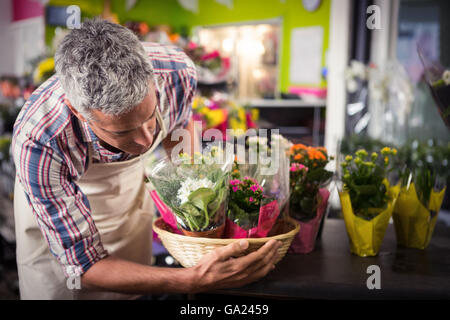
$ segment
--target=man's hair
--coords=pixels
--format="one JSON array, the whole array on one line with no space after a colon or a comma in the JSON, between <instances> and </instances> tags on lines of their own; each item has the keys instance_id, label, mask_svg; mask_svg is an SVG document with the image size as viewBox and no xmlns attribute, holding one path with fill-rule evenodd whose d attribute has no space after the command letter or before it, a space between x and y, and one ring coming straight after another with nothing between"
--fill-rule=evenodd
<instances>
[{"instance_id":1,"label":"man's hair","mask_svg":"<svg viewBox=\"0 0 450 320\"><path fill-rule=\"evenodd\" d=\"M144 99L148 92L150 81L152 82L153 70L145 51L138 38L128 28L100 19L85 20L79 29L73 29L62 41L55 54L55 69L58 77L68 99L75 109L88 119L92 119L90 111L94 109L109 115L119 115L129 112Z\"/></svg>"}]
</instances>

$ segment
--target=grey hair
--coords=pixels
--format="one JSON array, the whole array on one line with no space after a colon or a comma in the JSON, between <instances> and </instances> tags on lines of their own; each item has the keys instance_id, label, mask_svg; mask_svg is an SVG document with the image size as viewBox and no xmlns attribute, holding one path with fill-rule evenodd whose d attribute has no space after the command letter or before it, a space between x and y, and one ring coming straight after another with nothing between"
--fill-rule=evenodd
<instances>
[{"instance_id":1,"label":"grey hair","mask_svg":"<svg viewBox=\"0 0 450 320\"><path fill-rule=\"evenodd\" d=\"M148 93L150 81L152 82L153 70L148 57L138 38L128 28L100 19L85 20L79 29L73 29L62 41L55 54L55 70L66 96L75 109L88 119L92 119L90 111L94 109L100 111L105 114L117 116L128 112L141 102Z\"/></svg>"}]
</instances>

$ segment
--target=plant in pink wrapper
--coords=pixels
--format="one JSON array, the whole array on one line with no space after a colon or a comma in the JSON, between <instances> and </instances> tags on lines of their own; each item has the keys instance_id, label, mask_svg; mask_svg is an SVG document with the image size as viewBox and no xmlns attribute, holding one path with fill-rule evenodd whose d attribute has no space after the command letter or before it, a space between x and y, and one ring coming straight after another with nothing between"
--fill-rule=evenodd
<instances>
[{"instance_id":1,"label":"plant in pink wrapper","mask_svg":"<svg viewBox=\"0 0 450 320\"><path fill-rule=\"evenodd\" d=\"M326 149L322 147L315 148L299 144L291 146L290 153L290 185L291 191L289 207L290 216L299 222L301 232L297 234L292 243L289 251L293 253L309 253L314 249L315 243L320 226L326 210L329 196L329 192L326 188L332 177L332 173L324 168L332 157L328 156Z\"/></svg>"},{"instance_id":2,"label":"plant in pink wrapper","mask_svg":"<svg viewBox=\"0 0 450 320\"><path fill-rule=\"evenodd\" d=\"M269 195L269 185L265 191L262 185L268 182L258 172L258 165L239 165L235 160L232 173L232 179L229 183L229 198L227 220L225 234L226 238L256 238L268 236L280 213L277 195ZM243 174L249 174L244 176L242 177Z\"/></svg>"}]
</instances>

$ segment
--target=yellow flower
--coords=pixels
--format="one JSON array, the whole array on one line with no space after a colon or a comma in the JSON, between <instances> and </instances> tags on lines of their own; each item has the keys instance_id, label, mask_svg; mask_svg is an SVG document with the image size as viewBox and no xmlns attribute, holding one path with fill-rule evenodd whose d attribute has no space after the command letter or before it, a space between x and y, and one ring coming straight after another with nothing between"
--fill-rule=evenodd
<instances>
[{"instance_id":1,"label":"yellow flower","mask_svg":"<svg viewBox=\"0 0 450 320\"><path fill-rule=\"evenodd\" d=\"M362 163L362 162L361 158L357 158L353 161L356 162L354 163L358 165Z\"/></svg>"},{"instance_id":2,"label":"yellow flower","mask_svg":"<svg viewBox=\"0 0 450 320\"><path fill-rule=\"evenodd\" d=\"M38 66L39 69L42 73L51 71L53 70L55 65L53 56L52 58L48 58L40 62Z\"/></svg>"},{"instance_id":3,"label":"yellow flower","mask_svg":"<svg viewBox=\"0 0 450 320\"><path fill-rule=\"evenodd\" d=\"M396 155L397 153L397 149L393 148L391 151L393 155Z\"/></svg>"},{"instance_id":4,"label":"yellow flower","mask_svg":"<svg viewBox=\"0 0 450 320\"><path fill-rule=\"evenodd\" d=\"M259 109L255 108L253 108L249 111L251 112L251 117L253 121L258 121L259 117Z\"/></svg>"},{"instance_id":5,"label":"yellow flower","mask_svg":"<svg viewBox=\"0 0 450 320\"><path fill-rule=\"evenodd\" d=\"M345 160L349 162L350 161L354 158L350 155L347 155L345 158Z\"/></svg>"},{"instance_id":6,"label":"yellow flower","mask_svg":"<svg viewBox=\"0 0 450 320\"><path fill-rule=\"evenodd\" d=\"M365 165L370 168L376 167L374 166L376 165L372 162L364 162L364 166Z\"/></svg>"},{"instance_id":7,"label":"yellow flower","mask_svg":"<svg viewBox=\"0 0 450 320\"><path fill-rule=\"evenodd\" d=\"M374 161L378 158L378 154L375 152L374 151L371 155L372 160Z\"/></svg>"},{"instance_id":8,"label":"yellow flower","mask_svg":"<svg viewBox=\"0 0 450 320\"><path fill-rule=\"evenodd\" d=\"M357 151L356 152L355 154L362 159L364 159L368 155L366 150L362 149L361 149Z\"/></svg>"},{"instance_id":9,"label":"yellow flower","mask_svg":"<svg viewBox=\"0 0 450 320\"><path fill-rule=\"evenodd\" d=\"M206 107L199 107L198 112L201 114L206 116L210 111L210 109Z\"/></svg>"},{"instance_id":10,"label":"yellow flower","mask_svg":"<svg viewBox=\"0 0 450 320\"><path fill-rule=\"evenodd\" d=\"M200 98L198 97L197 97L193 99L192 105L192 109L195 109L193 110L197 109L197 106L198 108Z\"/></svg>"},{"instance_id":11,"label":"yellow flower","mask_svg":"<svg viewBox=\"0 0 450 320\"><path fill-rule=\"evenodd\" d=\"M241 135L246 131L246 127L245 123L243 123L237 120L237 119L232 118L230 119L229 120L229 124L231 129L235 130L236 135Z\"/></svg>"},{"instance_id":12,"label":"yellow flower","mask_svg":"<svg viewBox=\"0 0 450 320\"><path fill-rule=\"evenodd\" d=\"M34 82L37 84L41 82L44 75L45 74L54 70L54 58L52 57L44 60L39 63L36 70L35 71L33 77Z\"/></svg>"},{"instance_id":13,"label":"yellow flower","mask_svg":"<svg viewBox=\"0 0 450 320\"><path fill-rule=\"evenodd\" d=\"M217 110L211 110L205 114L206 119L209 127L214 127L222 123L226 120L226 118L224 110L220 109L215 109Z\"/></svg>"},{"instance_id":14,"label":"yellow flower","mask_svg":"<svg viewBox=\"0 0 450 320\"><path fill-rule=\"evenodd\" d=\"M383 155L387 155L391 153L391 149L388 147L383 147L385 148L381 149L381 154Z\"/></svg>"},{"instance_id":15,"label":"yellow flower","mask_svg":"<svg viewBox=\"0 0 450 320\"><path fill-rule=\"evenodd\" d=\"M246 121L246 117L245 110L242 108L241 107L238 111L238 116L240 121L245 123Z\"/></svg>"},{"instance_id":16,"label":"yellow flower","mask_svg":"<svg viewBox=\"0 0 450 320\"><path fill-rule=\"evenodd\" d=\"M389 161L389 158L387 157L385 157L384 160L385 165L388 165Z\"/></svg>"}]
</instances>

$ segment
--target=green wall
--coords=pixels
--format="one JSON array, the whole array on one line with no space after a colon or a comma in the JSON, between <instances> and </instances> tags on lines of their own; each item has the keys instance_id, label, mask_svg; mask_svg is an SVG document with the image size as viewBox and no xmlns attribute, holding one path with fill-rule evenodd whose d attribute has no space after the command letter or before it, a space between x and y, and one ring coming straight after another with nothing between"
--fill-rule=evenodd
<instances>
[{"instance_id":1,"label":"green wall","mask_svg":"<svg viewBox=\"0 0 450 320\"><path fill-rule=\"evenodd\" d=\"M291 30L294 28L321 25L324 30L324 39L322 57L322 65L325 66L325 53L328 47L330 5L331 0L323 0L317 11L310 13L303 8L301 0L244 0L233 0L234 6L232 10L214 0L199 0L199 13L195 14L182 8L176 0L138 0L135 7L127 12L125 8L125 0L112 0L112 11L117 14L121 23L131 20L144 21L151 25L166 24L173 26L176 31L189 30L196 26L201 26L280 18L282 18L283 29L281 57L280 86L282 92L287 92L289 85L309 85L307 84L294 84L289 82L290 44ZM79 1L69 0L50 0L49 5L64 5L79 4L83 16L93 16L101 13L103 5L103 0L88 1L84 0ZM46 34L47 44L51 39L54 28L48 27ZM325 88L326 82L322 81L321 86Z\"/></svg>"}]
</instances>

